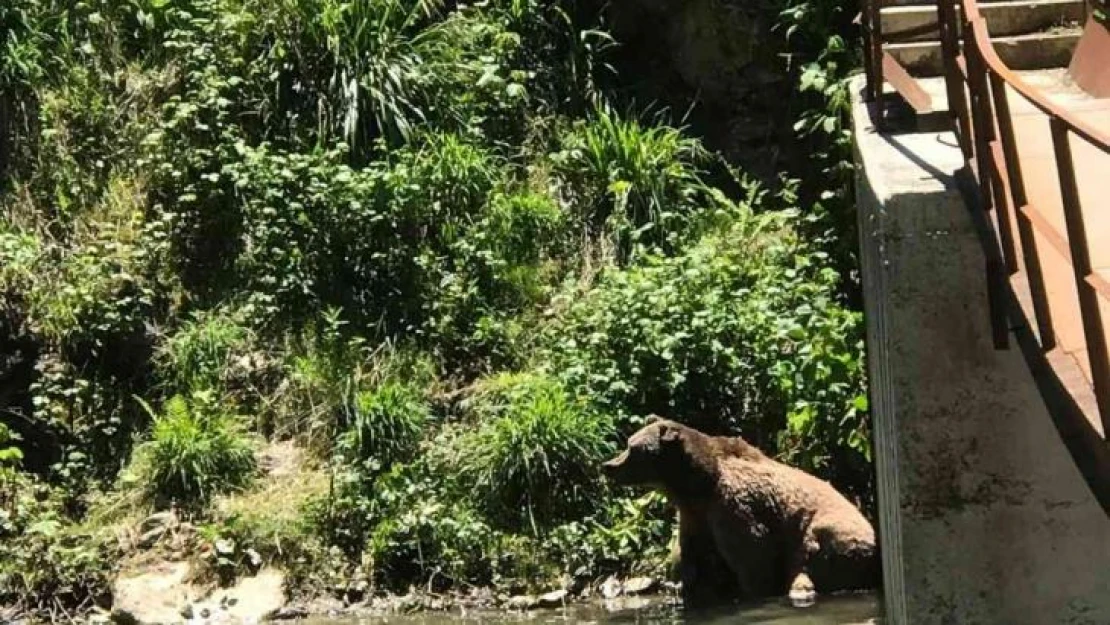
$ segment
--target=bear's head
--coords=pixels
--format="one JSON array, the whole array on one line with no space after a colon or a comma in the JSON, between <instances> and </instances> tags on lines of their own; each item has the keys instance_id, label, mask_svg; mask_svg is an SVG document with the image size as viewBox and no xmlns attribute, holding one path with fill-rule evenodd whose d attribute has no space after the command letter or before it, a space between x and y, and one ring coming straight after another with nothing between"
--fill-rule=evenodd
<instances>
[{"instance_id":1,"label":"bear's head","mask_svg":"<svg viewBox=\"0 0 1110 625\"><path fill-rule=\"evenodd\" d=\"M628 439L626 449L616 457L603 463L602 468L605 475L615 483L630 486L648 486L667 489L676 478L686 471L690 464L689 439L698 432L681 424L652 415L647 420L646 425Z\"/></svg>"}]
</instances>

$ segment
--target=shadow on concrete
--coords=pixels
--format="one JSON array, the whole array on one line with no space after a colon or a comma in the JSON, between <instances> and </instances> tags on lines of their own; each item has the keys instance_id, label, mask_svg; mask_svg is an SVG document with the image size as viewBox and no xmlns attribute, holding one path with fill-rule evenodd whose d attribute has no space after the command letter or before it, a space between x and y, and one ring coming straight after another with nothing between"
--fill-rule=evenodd
<instances>
[{"instance_id":1,"label":"shadow on concrete","mask_svg":"<svg viewBox=\"0 0 1110 625\"><path fill-rule=\"evenodd\" d=\"M912 149L892 139L895 136L885 131L876 135L900 154L920 168L928 173L932 177L944 183L946 188L952 188L955 181L955 176L936 167L931 163L921 157Z\"/></svg>"},{"instance_id":2,"label":"shadow on concrete","mask_svg":"<svg viewBox=\"0 0 1110 625\"><path fill-rule=\"evenodd\" d=\"M1023 324L1013 329L1016 341L1030 369L1060 436L1085 481L1106 514L1110 517L1110 448L1088 419L1079 405L1049 363L1015 294L1010 290L1009 309L1012 317L1021 319Z\"/></svg>"},{"instance_id":3,"label":"shadow on concrete","mask_svg":"<svg viewBox=\"0 0 1110 625\"><path fill-rule=\"evenodd\" d=\"M1050 362L1033 330L1034 320L1028 318L1019 298L1006 274L994 226L985 210L976 180L969 166L964 166L955 177L977 231L987 259L992 321L997 348L1008 348L1008 341L999 344L1000 334L1012 334L1030 370L1060 437L1092 493L1106 514L1110 517L1110 446L1094 426L1075 397Z\"/></svg>"}]
</instances>

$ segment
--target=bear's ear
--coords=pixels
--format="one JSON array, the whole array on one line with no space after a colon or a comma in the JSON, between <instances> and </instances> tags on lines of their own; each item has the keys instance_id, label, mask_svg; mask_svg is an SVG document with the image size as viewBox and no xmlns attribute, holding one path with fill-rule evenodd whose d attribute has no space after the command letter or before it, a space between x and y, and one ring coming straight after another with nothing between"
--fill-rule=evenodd
<instances>
[{"instance_id":1,"label":"bear's ear","mask_svg":"<svg viewBox=\"0 0 1110 625\"><path fill-rule=\"evenodd\" d=\"M652 415L647 416L644 422L645 425L650 425L654 424L663 420L661 417L655 414L650 414Z\"/></svg>"}]
</instances>

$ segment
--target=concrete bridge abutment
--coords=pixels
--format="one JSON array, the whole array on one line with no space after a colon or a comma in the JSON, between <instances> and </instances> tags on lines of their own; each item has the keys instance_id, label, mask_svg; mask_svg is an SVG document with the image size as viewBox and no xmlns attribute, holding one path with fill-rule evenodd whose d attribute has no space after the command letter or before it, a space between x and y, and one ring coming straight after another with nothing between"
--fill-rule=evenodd
<instances>
[{"instance_id":1,"label":"concrete bridge abutment","mask_svg":"<svg viewBox=\"0 0 1110 625\"><path fill-rule=\"evenodd\" d=\"M1110 523L1069 454L1022 352L1012 339L1010 349L996 349L992 339L983 244L954 179L964 162L952 132L881 134L874 129L861 98L862 78L853 85L859 224L865 303L884 572L884 623L892 625L962 625L967 624L1046 625L1058 623L1102 625L1110 624Z\"/></svg>"}]
</instances>

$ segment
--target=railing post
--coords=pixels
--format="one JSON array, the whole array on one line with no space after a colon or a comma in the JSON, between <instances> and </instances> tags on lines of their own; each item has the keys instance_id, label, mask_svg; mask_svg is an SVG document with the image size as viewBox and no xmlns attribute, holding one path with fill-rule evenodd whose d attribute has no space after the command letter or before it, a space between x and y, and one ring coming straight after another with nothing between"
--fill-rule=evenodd
<instances>
[{"instance_id":1,"label":"railing post","mask_svg":"<svg viewBox=\"0 0 1110 625\"><path fill-rule=\"evenodd\" d=\"M1037 325L1039 338L1045 352L1056 347L1056 339L1034 232L1028 218L1021 212L1029 205L1015 136L1005 80L993 72L989 76L996 109L999 133L1006 165L1014 217L1022 250L1022 257L1031 296L1034 315Z\"/></svg>"},{"instance_id":2,"label":"railing post","mask_svg":"<svg viewBox=\"0 0 1110 625\"><path fill-rule=\"evenodd\" d=\"M1050 119L1050 125L1059 179L1062 202L1083 326L1095 397L1104 429L1104 436L1110 435L1110 363L1097 293L1087 281L1093 270L1071 150L1067 123L1053 115Z\"/></svg>"},{"instance_id":3,"label":"railing post","mask_svg":"<svg viewBox=\"0 0 1110 625\"><path fill-rule=\"evenodd\" d=\"M861 27L863 39L863 67L866 79L863 100L866 102L873 102L874 84L877 78L875 74L870 43L872 38L869 10L870 0L865 0L862 14L861 15Z\"/></svg>"},{"instance_id":4,"label":"railing post","mask_svg":"<svg viewBox=\"0 0 1110 625\"><path fill-rule=\"evenodd\" d=\"M875 84L879 79L875 71L871 43L874 36L871 12L871 3L877 0L863 0L860 18L863 41L863 66L866 78L864 97L864 102L873 102L874 96Z\"/></svg>"},{"instance_id":5,"label":"railing post","mask_svg":"<svg viewBox=\"0 0 1110 625\"><path fill-rule=\"evenodd\" d=\"M992 139L993 122L991 118L990 101L984 94L986 83L986 69L980 52L973 41L973 28L967 28L964 35L969 41L964 45L968 85L969 88L973 154L985 209L988 213L993 207L992 195L990 190L991 180L989 173L989 145Z\"/></svg>"},{"instance_id":6,"label":"railing post","mask_svg":"<svg viewBox=\"0 0 1110 625\"><path fill-rule=\"evenodd\" d=\"M991 167L990 172L992 178L991 182L995 212L1005 267L1009 275L1016 273L1018 266L1013 234L1010 221L1011 207L1010 196L1007 191L1009 185L1008 176L1005 167L1005 158L1001 150L1000 142L996 139L991 141L990 148L988 155Z\"/></svg>"},{"instance_id":7,"label":"railing post","mask_svg":"<svg viewBox=\"0 0 1110 625\"><path fill-rule=\"evenodd\" d=\"M945 82L949 103L949 110L955 119L957 138L965 159L971 159L971 131L968 116L968 107L963 82L963 77L958 62L960 54L959 33L959 24L956 12L956 0L937 0L939 30L945 73Z\"/></svg>"},{"instance_id":8,"label":"railing post","mask_svg":"<svg viewBox=\"0 0 1110 625\"><path fill-rule=\"evenodd\" d=\"M864 0L865 59L867 76L868 100L873 103L876 114L876 126L880 127L885 111L883 88L884 86L882 58L883 53L882 48L881 0Z\"/></svg>"},{"instance_id":9,"label":"railing post","mask_svg":"<svg viewBox=\"0 0 1110 625\"><path fill-rule=\"evenodd\" d=\"M991 178L992 164L991 148L994 126L992 108L987 87L987 71L980 52L975 44L973 24L968 23L965 27L964 34L965 38L964 55L970 95L973 155L976 167L984 219L989 225L991 212L994 208L995 187L998 183ZM1008 346L1008 315L1005 309L1004 296L1007 278L1005 263L1000 261L995 254L988 254L986 264L993 339L996 348L1003 349Z\"/></svg>"}]
</instances>

